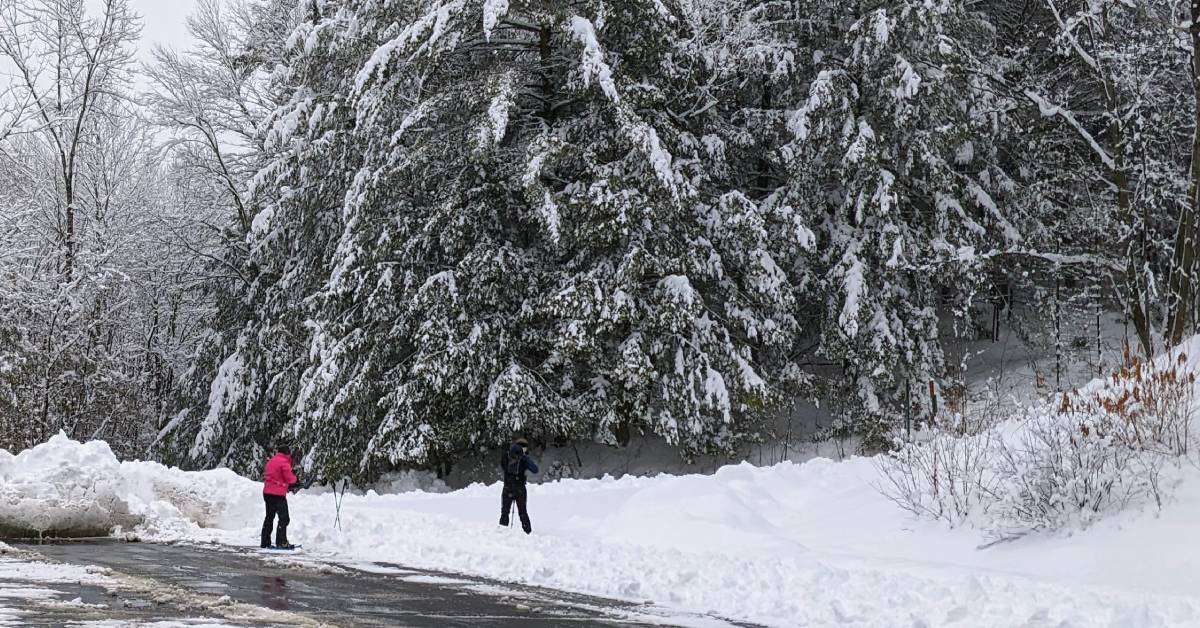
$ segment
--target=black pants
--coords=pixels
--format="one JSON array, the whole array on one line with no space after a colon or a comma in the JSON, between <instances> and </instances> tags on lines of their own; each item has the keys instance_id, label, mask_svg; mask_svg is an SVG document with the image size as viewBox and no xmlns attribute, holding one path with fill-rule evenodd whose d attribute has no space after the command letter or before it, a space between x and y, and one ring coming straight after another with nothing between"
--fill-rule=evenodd
<instances>
[{"instance_id":1,"label":"black pants","mask_svg":"<svg viewBox=\"0 0 1200 628\"><path fill-rule=\"evenodd\" d=\"M274 520L278 514L278 526L276 532L276 545L283 546L288 545L286 529L290 522L286 496L269 495L263 494L266 508L266 514L262 529L261 542L261 547L267 547L271 545L271 533Z\"/></svg>"},{"instance_id":2,"label":"black pants","mask_svg":"<svg viewBox=\"0 0 1200 628\"><path fill-rule=\"evenodd\" d=\"M509 513L512 505L515 500L522 528L527 535L532 532L531 522L527 510L527 492L525 483L505 482L502 498L502 509L500 521L500 525L505 526L509 525Z\"/></svg>"}]
</instances>

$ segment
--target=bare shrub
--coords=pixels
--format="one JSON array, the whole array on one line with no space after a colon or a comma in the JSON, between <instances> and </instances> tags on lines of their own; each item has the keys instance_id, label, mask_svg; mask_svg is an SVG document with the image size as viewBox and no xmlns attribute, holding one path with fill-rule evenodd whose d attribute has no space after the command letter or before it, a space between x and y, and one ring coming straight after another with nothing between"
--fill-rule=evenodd
<instances>
[{"instance_id":1,"label":"bare shrub","mask_svg":"<svg viewBox=\"0 0 1200 628\"><path fill-rule=\"evenodd\" d=\"M908 442L897 441L890 452L875 459L875 465L882 479L875 487L900 507L918 516L941 520L957 527L976 514L984 514L994 498L996 478L993 459L999 448L993 428L1003 419L998 393L990 387L982 398L966 404L966 388L960 386L956 403L946 403L923 432L918 425L917 440ZM955 396L947 394L948 401Z\"/></svg>"},{"instance_id":2,"label":"bare shrub","mask_svg":"<svg viewBox=\"0 0 1200 628\"><path fill-rule=\"evenodd\" d=\"M1057 404L1045 404L1030 412L1023 423L989 428L961 419L921 442L904 445L876 462L882 481L876 488L903 508L915 514L958 525L980 514L987 530L995 539L1013 538L1030 532L1086 527L1100 517L1143 502L1162 507L1162 468L1192 452L1190 426L1194 412L1195 375L1186 369L1187 357L1181 354L1171 361L1157 364L1128 359L1129 366L1092 385L1060 395ZM983 428L979 434L963 434L963 426Z\"/></svg>"},{"instance_id":3,"label":"bare shrub","mask_svg":"<svg viewBox=\"0 0 1200 628\"><path fill-rule=\"evenodd\" d=\"M991 432L964 438L944 432L938 432L923 442L905 444L874 461L883 480L876 488L902 508L918 516L941 520L953 526L959 525L976 513L983 513L994 499L995 474L991 470L996 449Z\"/></svg>"},{"instance_id":4,"label":"bare shrub","mask_svg":"<svg viewBox=\"0 0 1200 628\"><path fill-rule=\"evenodd\" d=\"M1000 478L998 500L990 512L988 532L996 538L1009 538L1035 531L1086 527L1102 515L1122 510L1134 502L1149 498L1161 506L1160 471L1167 458L1159 452L1129 445L1124 425L1112 423L1108 418L1087 415L1067 417L1050 414L1036 417L1025 424L1016 441L1000 447L995 459L995 471Z\"/></svg>"}]
</instances>

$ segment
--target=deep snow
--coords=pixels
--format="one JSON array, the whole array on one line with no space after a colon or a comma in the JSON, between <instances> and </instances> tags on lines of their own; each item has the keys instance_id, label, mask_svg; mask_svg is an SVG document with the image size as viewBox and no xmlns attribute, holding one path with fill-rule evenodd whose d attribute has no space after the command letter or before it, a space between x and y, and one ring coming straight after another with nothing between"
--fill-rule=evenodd
<instances>
[{"instance_id":1,"label":"deep snow","mask_svg":"<svg viewBox=\"0 0 1200 628\"><path fill-rule=\"evenodd\" d=\"M877 473L870 460L858 458L840 462L824 460L759 468L747 464L725 467L714 475L562 481L530 487L535 535L497 526L500 487L479 485L445 494L347 495L341 509L342 531L334 529L335 498L330 494L292 496L292 540L303 542L313 555L333 561L384 561L655 603L781 626L1200 626L1200 550L1191 540L1200 523L1200 472L1189 468L1174 473L1181 485L1163 514L1128 512L1070 536L1028 538L980 551L980 533L912 519L873 488ZM222 471L187 473L144 462L117 462L104 443L79 444L61 436L15 457L0 454L0 512L5 523L66 528L82 523L122 522L146 540L216 542L243 546L256 544L262 513L259 483Z\"/></svg>"},{"instance_id":2,"label":"deep snow","mask_svg":"<svg viewBox=\"0 0 1200 628\"><path fill-rule=\"evenodd\" d=\"M823 459L756 467L747 463L723 467L714 474L562 480L530 486L530 506L535 534L527 537L516 528L498 528L500 485L476 484L448 493L444 484L402 494L347 494L341 507L341 529L335 528L335 496L325 490L293 495L291 540L305 544L308 558L353 564L382 561L639 601L780 626L908 626L1117 627L1200 626L1200 545L1192 541L1200 525L1200 469L1185 461L1167 470L1168 499L1163 509L1133 508L1071 533L1033 535L985 548L988 537L980 530L913 518L876 489L881 477L872 459L854 458L839 462ZM34 530L133 532L145 540L256 545L263 511L260 483L223 470L189 473L146 462L118 462L104 442L81 444L60 436L16 456L0 450L0 527ZM1200 370L1200 337L1185 346L1190 370ZM396 486L416 485L414 478L395 478ZM1000 429L1020 429L1012 421Z\"/></svg>"}]
</instances>

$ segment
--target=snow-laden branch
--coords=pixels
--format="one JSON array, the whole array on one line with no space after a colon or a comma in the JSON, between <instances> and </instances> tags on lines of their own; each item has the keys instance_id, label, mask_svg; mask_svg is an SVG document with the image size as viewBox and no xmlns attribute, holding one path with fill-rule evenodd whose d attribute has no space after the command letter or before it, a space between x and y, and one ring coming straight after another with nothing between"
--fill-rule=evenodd
<instances>
[{"instance_id":1,"label":"snow-laden branch","mask_svg":"<svg viewBox=\"0 0 1200 628\"><path fill-rule=\"evenodd\" d=\"M1072 48L1084 63L1097 73L1101 73L1101 69L1097 60L1083 48L1075 34L1073 24L1067 24L1062 17L1054 0L1046 0L1046 5L1054 17L1062 33L1066 37Z\"/></svg>"},{"instance_id":2,"label":"snow-laden branch","mask_svg":"<svg viewBox=\"0 0 1200 628\"><path fill-rule=\"evenodd\" d=\"M1026 98L1038 106L1043 117L1059 117L1075 130L1101 160L1108 169L1113 170L1117 168L1115 160L1099 143L1095 138L1078 120L1073 113L1051 102L1037 93L1030 89L1026 89L1021 92Z\"/></svg>"},{"instance_id":3,"label":"snow-laden branch","mask_svg":"<svg viewBox=\"0 0 1200 628\"><path fill-rule=\"evenodd\" d=\"M1024 258L1039 261L1056 266L1084 266L1101 269L1116 273L1126 273L1125 263L1122 259L1093 254L1070 254L1050 253L1027 248L994 249L978 254L973 247L962 247L953 252L949 258L944 258L929 264L913 266L911 270L928 271L943 263L981 262L1014 258Z\"/></svg>"}]
</instances>

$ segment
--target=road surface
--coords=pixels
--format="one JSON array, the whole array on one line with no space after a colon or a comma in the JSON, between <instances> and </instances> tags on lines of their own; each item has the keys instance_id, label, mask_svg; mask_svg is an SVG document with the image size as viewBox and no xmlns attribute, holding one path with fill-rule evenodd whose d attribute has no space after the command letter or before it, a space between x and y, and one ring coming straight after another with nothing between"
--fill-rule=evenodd
<instances>
[{"instance_id":1,"label":"road surface","mask_svg":"<svg viewBox=\"0 0 1200 628\"><path fill-rule=\"evenodd\" d=\"M397 627L510 626L516 628L647 626L725 627L739 625L708 616L685 616L658 608L458 576L423 572L381 563L340 566L308 560L304 555L280 556L192 546L113 542L109 543L20 546L56 562L105 567L117 586L53 584L61 600L72 600L71 604L41 604L20 619L20 626L134 626L169 620L188 626L272 626Z\"/></svg>"}]
</instances>

